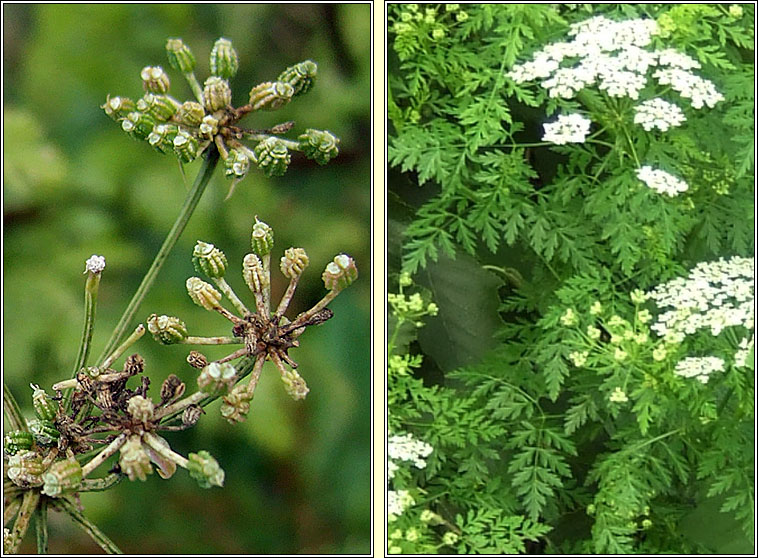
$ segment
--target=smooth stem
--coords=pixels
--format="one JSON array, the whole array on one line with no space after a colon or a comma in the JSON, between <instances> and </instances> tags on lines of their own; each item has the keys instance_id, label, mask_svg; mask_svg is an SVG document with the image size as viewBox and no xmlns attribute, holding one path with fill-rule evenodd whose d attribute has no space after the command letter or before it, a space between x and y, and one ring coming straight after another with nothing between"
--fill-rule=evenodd
<instances>
[{"instance_id":1,"label":"smooth stem","mask_svg":"<svg viewBox=\"0 0 758 558\"><path fill-rule=\"evenodd\" d=\"M96 273L89 271L85 285L85 318L81 340L79 349L72 374L74 378L81 368L85 366L90 351L95 319L97 297L101 274L100 272Z\"/></svg>"},{"instance_id":2,"label":"smooth stem","mask_svg":"<svg viewBox=\"0 0 758 558\"><path fill-rule=\"evenodd\" d=\"M11 554L15 554L28 529L30 519L34 513L40 498L40 492L37 490L27 490L24 494L13 528L10 533L9 538L6 545L4 540L4 553Z\"/></svg>"},{"instance_id":3,"label":"smooth stem","mask_svg":"<svg viewBox=\"0 0 758 558\"><path fill-rule=\"evenodd\" d=\"M197 404L207 397L209 395L201 391L199 391L162 409L156 410L154 418L156 420L180 411L193 404Z\"/></svg>"},{"instance_id":4,"label":"smooth stem","mask_svg":"<svg viewBox=\"0 0 758 558\"><path fill-rule=\"evenodd\" d=\"M160 455L169 460L186 469L188 465L188 459L177 453L156 439L155 435L150 432L146 432L143 437L143 441Z\"/></svg>"},{"instance_id":5,"label":"smooth stem","mask_svg":"<svg viewBox=\"0 0 758 558\"><path fill-rule=\"evenodd\" d=\"M123 475L116 473L111 473L104 477L96 479L84 479L77 491L82 492L103 491L113 486L122 480Z\"/></svg>"},{"instance_id":6,"label":"smooth stem","mask_svg":"<svg viewBox=\"0 0 758 558\"><path fill-rule=\"evenodd\" d=\"M38 554L48 554L48 515L47 498L41 498L35 515L35 526L37 546L37 550Z\"/></svg>"},{"instance_id":7,"label":"smooth stem","mask_svg":"<svg viewBox=\"0 0 758 558\"><path fill-rule=\"evenodd\" d=\"M123 432L89 462L82 467L82 477L85 478L93 471L118 450L123 445L128 435L124 432Z\"/></svg>"},{"instance_id":8,"label":"smooth stem","mask_svg":"<svg viewBox=\"0 0 758 558\"><path fill-rule=\"evenodd\" d=\"M202 105L204 104L203 99L203 90L196 78L193 71L183 74L198 101Z\"/></svg>"},{"instance_id":9,"label":"smooth stem","mask_svg":"<svg viewBox=\"0 0 758 558\"><path fill-rule=\"evenodd\" d=\"M13 430L22 430L28 433L29 429L18 404L7 385L4 382L3 387L3 402L4 412L9 423Z\"/></svg>"},{"instance_id":10,"label":"smooth stem","mask_svg":"<svg viewBox=\"0 0 758 558\"><path fill-rule=\"evenodd\" d=\"M133 333L109 356L106 359L99 367L101 372L107 369L132 345L143 336L146 330L143 324L139 324Z\"/></svg>"},{"instance_id":11,"label":"smooth stem","mask_svg":"<svg viewBox=\"0 0 758 558\"><path fill-rule=\"evenodd\" d=\"M239 312L242 317L250 311L247 308L228 284L223 277L213 278L212 279L227 298L235 307Z\"/></svg>"},{"instance_id":12,"label":"smooth stem","mask_svg":"<svg viewBox=\"0 0 758 558\"><path fill-rule=\"evenodd\" d=\"M222 336L218 337L207 337L189 336L179 342L183 344L196 345L211 345L234 344L242 344L245 340L240 337L226 337Z\"/></svg>"},{"instance_id":13,"label":"smooth stem","mask_svg":"<svg viewBox=\"0 0 758 558\"><path fill-rule=\"evenodd\" d=\"M66 498L60 498L55 501L57 506L63 511L67 513L72 519L76 523L106 552L110 554L123 554L123 552L95 525L84 516L79 510L76 505Z\"/></svg>"},{"instance_id":14,"label":"smooth stem","mask_svg":"<svg viewBox=\"0 0 758 558\"><path fill-rule=\"evenodd\" d=\"M153 284L159 272L184 229L197 206L219 160L218 152L212 145L206 152L202 166L173 225L148 271L121 318L97 362L102 362L113 350L119 343L133 319L142 301Z\"/></svg>"}]
</instances>

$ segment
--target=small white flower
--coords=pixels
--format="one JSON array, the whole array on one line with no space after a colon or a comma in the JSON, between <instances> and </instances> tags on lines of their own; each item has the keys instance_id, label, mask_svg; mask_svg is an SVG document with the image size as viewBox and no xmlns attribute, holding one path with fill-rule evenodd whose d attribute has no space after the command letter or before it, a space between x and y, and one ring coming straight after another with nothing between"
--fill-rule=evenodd
<instances>
[{"instance_id":1,"label":"small white flower","mask_svg":"<svg viewBox=\"0 0 758 558\"><path fill-rule=\"evenodd\" d=\"M569 354L569 358L576 367L582 367L586 362L589 355L589 351L575 351Z\"/></svg>"},{"instance_id":2,"label":"small white flower","mask_svg":"<svg viewBox=\"0 0 758 558\"><path fill-rule=\"evenodd\" d=\"M559 115L557 121L544 124L544 134L542 140L551 142L560 145L568 143L583 143L589 133L591 121L578 114L571 114L569 115Z\"/></svg>"},{"instance_id":3,"label":"small white flower","mask_svg":"<svg viewBox=\"0 0 758 558\"><path fill-rule=\"evenodd\" d=\"M589 311L591 315L599 315L602 311L602 305L599 300L598 302L597 299L591 306Z\"/></svg>"},{"instance_id":4,"label":"small white flower","mask_svg":"<svg viewBox=\"0 0 758 558\"><path fill-rule=\"evenodd\" d=\"M639 124L647 131L657 128L661 131L666 131L672 127L676 127L686 120L684 115L680 108L676 105L659 98L656 98L642 103L635 108L635 112L634 123Z\"/></svg>"},{"instance_id":5,"label":"small white flower","mask_svg":"<svg viewBox=\"0 0 758 558\"><path fill-rule=\"evenodd\" d=\"M101 273L105 268L106 262L103 256L92 255L85 263L85 273L91 272L92 273Z\"/></svg>"},{"instance_id":6,"label":"small white flower","mask_svg":"<svg viewBox=\"0 0 758 558\"><path fill-rule=\"evenodd\" d=\"M685 182L666 172L658 169L654 169L649 166L644 166L636 171L637 177L649 187L658 192L673 197L687 190L688 186Z\"/></svg>"},{"instance_id":7,"label":"small white flower","mask_svg":"<svg viewBox=\"0 0 758 558\"><path fill-rule=\"evenodd\" d=\"M720 358L711 356L709 357L688 357L678 362L675 367L674 374L684 377L694 377L703 383L707 383L711 373L715 371L724 371L724 361Z\"/></svg>"},{"instance_id":8,"label":"small white flower","mask_svg":"<svg viewBox=\"0 0 758 558\"><path fill-rule=\"evenodd\" d=\"M609 398L610 401L613 402L623 403L628 401L628 398L625 393L622 389L617 387L612 393Z\"/></svg>"}]
</instances>

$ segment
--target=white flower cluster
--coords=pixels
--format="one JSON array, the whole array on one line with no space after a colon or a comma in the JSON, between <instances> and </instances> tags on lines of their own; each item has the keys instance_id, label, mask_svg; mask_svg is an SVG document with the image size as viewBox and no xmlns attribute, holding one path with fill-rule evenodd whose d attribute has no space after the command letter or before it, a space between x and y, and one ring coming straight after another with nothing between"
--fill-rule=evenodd
<instances>
[{"instance_id":1,"label":"white flower cluster","mask_svg":"<svg viewBox=\"0 0 758 558\"><path fill-rule=\"evenodd\" d=\"M85 263L85 273L91 272L92 273L101 273L105 268L106 263L104 256L92 255Z\"/></svg>"},{"instance_id":2,"label":"white flower cluster","mask_svg":"<svg viewBox=\"0 0 758 558\"><path fill-rule=\"evenodd\" d=\"M612 402L623 403L628 401L628 398L624 391L620 388L616 387L608 399Z\"/></svg>"},{"instance_id":3,"label":"white flower cluster","mask_svg":"<svg viewBox=\"0 0 758 558\"><path fill-rule=\"evenodd\" d=\"M721 358L710 356L705 357L688 357L683 359L676 364L674 372L677 375L689 378L694 377L704 384L708 382L709 376L713 371L724 371L724 362Z\"/></svg>"},{"instance_id":4,"label":"white flower cluster","mask_svg":"<svg viewBox=\"0 0 758 558\"><path fill-rule=\"evenodd\" d=\"M646 165L638 169L636 172L637 177L649 187L659 193L673 197L688 189L687 183L666 172Z\"/></svg>"},{"instance_id":5,"label":"white flower cluster","mask_svg":"<svg viewBox=\"0 0 758 558\"><path fill-rule=\"evenodd\" d=\"M724 328L732 326L742 326L749 330L754 330L754 259L735 256L728 260L722 258L717 261L699 263L690 272L686 278L677 278L661 285L646 294L647 298L653 300L659 308L665 311L658 316L651 329L666 340L675 343L683 341L686 335L690 335L701 329L710 329L713 336L718 336Z\"/></svg>"},{"instance_id":6,"label":"white flower cluster","mask_svg":"<svg viewBox=\"0 0 758 558\"><path fill-rule=\"evenodd\" d=\"M738 349L735 353L734 360L734 365L741 368L747 366L747 362L750 355L754 348L754 334L749 337L743 338L738 345Z\"/></svg>"},{"instance_id":7,"label":"white flower cluster","mask_svg":"<svg viewBox=\"0 0 758 558\"><path fill-rule=\"evenodd\" d=\"M634 124L641 124L646 131L656 128L664 132L670 128L679 126L686 119L681 109L676 105L659 98L655 98L642 103L635 108Z\"/></svg>"},{"instance_id":8,"label":"white flower cluster","mask_svg":"<svg viewBox=\"0 0 758 558\"><path fill-rule=\"evenodd\" d=\"M588 119L578 114L571 114L569 115L559 115L557 121L544 124L544 134L542 140L551 142L559 145L563 145L567 143L583 143L589 132L591 121Z\"/></svg>"},{"instance_id":9,"label":"white flower cluster","mask_svg":"<svg viewBox=\"0 0 758 558\"><path fill-rule=\"evenodd\" d=\"M724 98L716 90L713 83L691 73L692 69L701 67L697 61L673 49L646 50L654 35L658 34L658 24L652 19L635 19L623 21L614 21L603 16L598 16L572 26L568 34L574 38L568 42L558 42L547 45L533 55L532 59L514 66L506 75L518 83L539 80L542 87L548 90L549 97L573 98L584 88L595 85L612 97L627 97L637 100L640 92L648 83L648 69L659 68L652 74L660 85L669 85L684 98L691 99L692 106L698 109L706 105L710 107Z\"/></svg>"},{"instance_id":10,"label":"white flower cluster","mask_svg":"<svg viewBox=\"0 0 758 558\"><path fill-rule=\"evenodd\" d=\"M425 458L429 456L433 450L433 447L422 441L414 439L411 434L391 436L388 441L388 459L389 469L388 474L390 479L393 478L394 474L398 467L394 460L398 460L411 462L416 468L421 469L426 468L426 463Z\"/></svg>"},{"instance_id":11,"label":"white flower cluster","mask_svg":"<svg viewBox=\"0 0 758 558\"><path fill-rule=\"evenodd\" d=\"M692 108L699 109L706 105L710 108L714 107L716 103L724 100L723 95L717 91L713 83L705 79L695 75L685 70L677 68L663 68L654 72L653 75L661 85L669 85L684 98L691 99Z\"/></svg>"},{"instance_id":12,"label":"white flower cluster","mask_svg":"<svg viewBox=\"0 0 758 558\"><path fill-rule=\"evenodd\" d=\"M396 491L390 490L388 493L388 516L389 521L395 521L408 507L413 505L416 502L408 490L400 490Z\"/></svg>"}]
</instances>

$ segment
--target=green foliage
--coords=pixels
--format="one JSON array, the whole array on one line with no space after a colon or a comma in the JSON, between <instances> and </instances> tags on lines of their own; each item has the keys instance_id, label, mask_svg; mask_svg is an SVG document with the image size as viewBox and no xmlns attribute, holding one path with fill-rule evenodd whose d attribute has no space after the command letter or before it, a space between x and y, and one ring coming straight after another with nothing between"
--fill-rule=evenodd
<instances>
[{"instance_id":1,"label":"green foliage","mask_svg":"<svg viewBox=\"0 0 758 558\"><path fill-rule=\"evenodd\" d=\"M658 306L650 293L665 282L684 277L698 263L754 254L753 6L657 4L533 5L472 4L411 6L389 5L389 215L390 277L410 286L410 276L439 307L437 316L415 321L401 345L391 345L388 384L390 432L408 432L434 447L423 468L402 474L393 489L408 488L415 502L395 520L402 529L419 522L425 509L441 518L425 531L427 546L401 546L404 552L627 554L750 552L754 526L754 357L753 286L731 287L732 279L715 272L677 292L687 300ZM520 80L514 70L547 45L571 40L571 26L600 15L615 21L645 18L657 23L649 50L673 49L692 58L696 75L708 79L724 99L696 108L690 97L650 80L636 96L611 94L593 82L569 98L548 94L544 76ZM668 130L646 129L634 122L639 103L659 97L680 107L686 120ZM543 125L571 112L592 121L585 138L560 145L542 138ZM688 185L674 196L649 187L636 173L644 166L665 170ZM719 288L734 290L714 298L722 324L701 323L694 301ZM689 328L678 337L672 333L667 312L689 317ZM697 375L689 366L717 363L711 374ZM408 362L403 375L393 373L393 362ZM498 283L481 283L484 272L503 279ZM561 68L570 68L578 57L564 59ZM493 309L501 324L491 328Z\"/></svg>"}]
</instances>

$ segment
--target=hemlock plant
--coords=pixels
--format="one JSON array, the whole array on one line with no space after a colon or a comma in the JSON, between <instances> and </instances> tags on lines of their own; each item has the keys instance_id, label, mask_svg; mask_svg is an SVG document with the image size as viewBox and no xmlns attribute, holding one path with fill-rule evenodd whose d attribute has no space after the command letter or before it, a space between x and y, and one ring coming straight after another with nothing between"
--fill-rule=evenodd
<instances>
[{"instance_id":1,"label":"hemlock plant","mask_svg":"<svg viewBox=\"0 0 758 558\"><path fill-rule=\"evenodd\" d=\"M387 550L391 553L635 553L748 552L754 543L754 224L753 5L586 5L394 4L389 6L389 232L391 288L388 355L389 497Z\"/></svg>"},{"instance_id":2,"label":"hemlock plant","mask_svg":"<svg viewBox=\"0 0 758 558\"><path fill-rule=\"evenodd\" d=\"M303 248L285 249L278 266L290 283L278 304L272 307L271 256L274 245L274 229L256 217L249 240L252 252L244 258L242 275L253 295L245 304L225 280L227 262L225 254L208 242L198 241L191 258L196 270L214 282L221 291L196 276L188 279L186 286L191 301L230 320L232 336L206 337L190 336L186 325L177 317L153 314L135 328L134 316L191 215L220 159L233 187L254 165L270 176L284 174L295 150L323 165L338 154L339 140L330 132L307 129L294 141L283 137L295 124L289 121L265 130L243 128L240 121L251 112L277 109L311 89L318 69L310 59L286 69L273 81L253 86L248 105L232 107L230 82L238 70L238 57L229 39L217 40L210 55L211 76L201 86L194 75L195 57L181 39L168 39L166 49L170 65L187 79L196 99L180 102L169 95L170 79L162 67L148 66L141 71L144 94L139 100L108 96L103 108L128 134L178 158L181 165L203 156L203 165L170 232L99 358L91 359L91 343L100 278L106 267L105 256L93 255L85 264L85 322L78 353L70 377L49 386L30 385L36 419L26 421L7 385L4 391L4 409L10 429L4 437L4 526L4 552L15 554L34 517L38 552L48 553L47 511L52 508L68 513L107 553L121 553L114 543L82 513L78 493L106 490L124 478L143 481L155 471L166 480L182 467L204 488L223 487L225 474L218 460L203 449L185 456L173 451L164 434L193 427L205 412L202 408L221 397L220 413L232 424L246 419L265 360L272 360L293 400L303 399L310 391L288 351L297 348L307 327L324 323L334 315L327 305L358 277L354 259L341 253L325 266L322 277L327 293L312 309L289 318L285 315L309 259ZM116 364L148 331L161 344L182 343L200 345L239 344L244 347L214 362L195 350L190 352L186 362L197 370L197 379L188 385L171 373L157 390L150 390L150 367L137 352L126 356L122 366ZM236 310L236 316L221 304L222 293ZM114 454L118 456L109 472L104 465Z\"/></svg>"}]
</instances>

